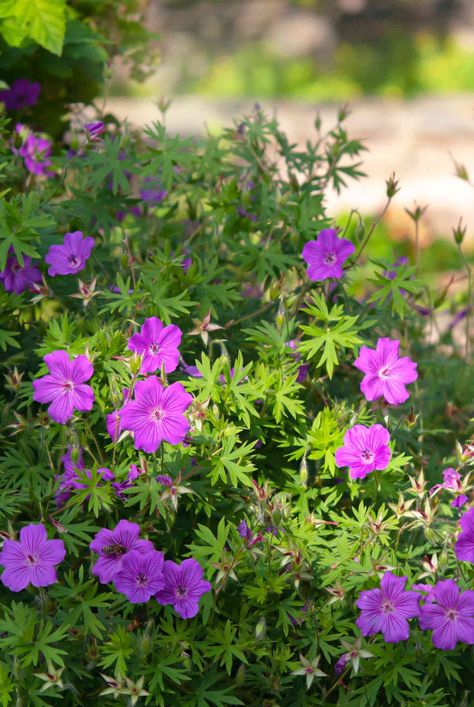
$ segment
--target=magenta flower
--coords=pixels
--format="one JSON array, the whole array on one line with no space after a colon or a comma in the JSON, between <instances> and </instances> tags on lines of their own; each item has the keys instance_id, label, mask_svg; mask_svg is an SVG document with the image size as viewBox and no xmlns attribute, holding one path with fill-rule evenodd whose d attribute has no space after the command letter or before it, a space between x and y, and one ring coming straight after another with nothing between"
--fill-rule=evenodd
<instances>
[{"instance_id":1,"label":"magenta flower","mask_svg":"<svg viewBox=\"0 0 474 707\"><path fill-rule=\"evenodd\" d=\"M33 174L49 177L53 176L53 172L49 169L52 163L50 159L52 144L48 139L34 133L25 125L18 123L15 128L16 133L22 141L21 145L18 149L13 146L12 151L22 157L26 168Z\"/></svg>"},{"instance_id":2,"label":"magenta flower","mask_svg":"<svg viewBox=\"0 0 474 707\"><path fill-rule=\"evenodd\" d=\"M362 611L356 623L364 636L372 635L381 632L386 643L391 643L409 639L409 628L408 619L419 616L420 612L419 604L420 596L417 592L404 590L408 577L399 577L387 571L382 579L380 588L361 592L355 605Z\"/></svg>"},{"instance_id":3,"label":"magenta flower","mask_svg":"<svg viewBox=\"0 0 474 707\"><path fill-rule=\"evenodd\" d=\"M40 83L30 82L29 80L20 78L15 80L12 84L9 89L0 90L0 101L3 102L7 111L14 110L20 110L35 105L38 99L41 89Z\"/></svg>"},{"instance_id":4,"label":"magenta flower","mask_svg":"<svg viewBox=\"0 0 474 707\"><path fill-rule=\"evenodd\" d=\"M150 540L139 539L140 528L137 524L121 519L113 530L104 528L100 530L90 544L90 549L100 556L92 569L92 573L99 577L99 581L103 584L113 581L123 568L123 561L127 554L133 551L144 555L155 550Z\"/></svg>"},{"instance_id":5,"label":"magenta flower","mask_svg":"<svg viewBox=\"0 0 474 707\"><path fill-rule=\"evenodd\" d=\"M368 428L362 425L356 425L346 431L344 438L344 446L338 449L335 454L335 460L338 467L349 467L350 478L364 478L372 471L386 469L390 461L391 453L389 446L390 436L388 430L378 423Z\"/></svg>"},{"instance_id":6,"label":"magenta flower","mask_svg":"<svg viewBox=\"0 0 474 707\"><path fill-rule=\"evenodd\" d=\"M164 562L164 588L157 593L155 597L160 604L165 605L171 604L181 618L193 618L198 613L200 596L205 593L211 591L211 584L207 581L203 579L203 571L199 563L195 559L191 558L184 561L179 565L171 561Z\"/></svg>"},{"instance_id":7,"label":"magenta flower","mask_svg":"<svg viewBox=\"0 0 474 707\"><path fill-rule=\"evenodd\" d=\"M57 582L56 565L63 561L66 554L63 540L48 540L46 529L43 524L32 524L20 529L20 541L5 540L0 555L0 563L6 568L0 578L3 584L12 591L17 592L25 588L30 584L36 587L44 587Z\"/></svg>"},{"instance_id":8,"label":"magenta flower","mask_svg":"<svg viewBox=\"0 0 474 707\"><path fill-rule=\"evenodd\" d=\"M362 345L359 356L354 363L357 368L366 374L361 383L360 388L367 400L372 401L382 397L390 404L397 405L403 403L410 397L405 385L417 380L417 365L407 357L399 358L399 341L380 337L374 350Z\"/></svg>"},{"instance_id":9,"label":"magenta flower","mask_svg":"<svg viewBox=\"0 0 474 707\"><path fill-rule=\"evenodd\" d=\"M142 200L151 205L161 204L168 194L168 190L163 189L159 181L152 177L149 177L144 179L144 186L140 190L140 196Z\"/></svg>"},{"instance_id":10,"label":"magenta flower","mask_svg":"<svg viewBox=\"0 0 474 707\"><path fill-rule=\"evenodd\" d=\"M24 263L22 267L15 256L12 254L7 257L5 269L0 272L0 279L3 283L4 289L8 292L13 292L20 295L26 289L31 289L34 283L39 283L42 279L41 273L39 269L31 265L31 257L23 256ZM12 249L10 249L9 253L12 253Z\"/></svg>"},{"instance_id":11,"label":"magenta flower","mask_svg":"<svg viewBox=\"0 0 474 707\"><path fill-rule=\"evenodd\" d=\"M44 260L50 265L48 272L52 276L75 274L83 270L94 246L94 240L91 236L83 239L83 235L81 231L70 232L65 234L63 244L50 246L49 250Z\"/></svg>"},{"instance_id":12,"label":"magenta flower","mask_svg":"<svg viewBox=\"0 0 474 707\"><path fill-rule=\"evenodd\" d=\"M119 438L122 431L119 412L120 411L116 410L106 416L106 427L107 431L111 438L113 442L117 442Z\"/></svg>"},{"instance_id":13,"label":"magenta flower","mask_svg":"<svg viewBox=\"0 0 474 707\"><path fill-rule=\"evenodd\" d=\"M301 255L308 265L307 273L309 280L318 281L333 278L338 279L343 276L343 264L347 259L355 250L355 246L351 241L338 237L335 229L326 229L319 232L317 240L312 240L305 244Z\"/></svg>"},{"instance_id":14,"label":"magenta flower","mask_svg":"<svg viewBox=\"0 0 474 707\"><path fill-rule=\"evenodd\" d=\"M48 409L49 416L56 422L64 424L71 418L75 409L81 411L90 411L94 402L94 394L92 388L85 383L93 374L93 365L86 356L80 355L71 361L66 351L58 350L46 355L44 359L50 374L33 381L34 394L32 399L41 403L51 403Z\"/></svg>"},{"instance_id":15,"label":"magenta flower","mask_svg":"<svg viewBox=\"0 0 474 707\"><path fill-rule=\"evenodd\" d=\"M122 569L120 573L114 577L115 586L118 591L124 594L131 603L141 603L146 602L155 594L163 588L164 584L164 577L163 573L164 557L163 553L154 550L150 551L145 554L132 550L123 557L122 564Z\"/></svg>"},{"instance_id":16,"label":"magenta flower","mask_svg":"<svg viewBox=\"0 0 474 707\"><path fill-rule=\"evenodd\" d=\"M458 560L474 563L474 507L472 507L460 517L461 532L459 535L455 544L455 553Z\"/></svg>"},{"instance_id":17,"label":"magenta flower","mask_svg":"<svg viewBox=\"0 0 474 707\"><path fill-rule=\"evenodd\" d=\"M135 389L135 399L126 403L120 412L120 416L123 429L134 431L135 447L149 453L155 452L163 440L175 445L183 441L190 426L189 422L183 414L192 402L192 396L185 391L181 383L175 383L165 388L156 376L151 376L145 380L137 382Z\"/></svg>"},{"instance_id":18,"label":"magenta flower","mask_svg":"<svg viewBox=\"0 0 474 707\"><path fill-rule=\"evenodd\" d=\"M143 356L140 373L144 374L148 373L152 373L164 367L165 373L169 373L175 370L179 363L179 352L178 348L181 342L182 332L176 325L169 325L164 328L161 321L156 317L152 317L145 320L141 328L140 333L136 333L128 340L128 348Z\"/></svg>"},{"instance_id":19,"label":"magenta flower","mask_svg":"<svg viewBox=\"0 0 474 707\"><path fill-rule=\"evenodd\" d=\"M100 121L93 122L89 122L84 124L84 130L86 133L88 140L92 142L96 141L100 141L100 137L105 130L105 126L104 122Z\"/></svg>"},{"instance_id":20,"label":"magenta flower","mask_svg":"<svg viewBox=\"0 0 474 707\"><path fill-rule=\"evenodd\" d=\"M451 580L445 580L437 583L431 595L431 601L421 606L420 627L424 630L432 630L432 641L434 646L443 650L450 650L455 648L458 642L474 645L474 591L468 590L461 593L455 582Z\"/></svg>"},{"instance_id":21,"label":"magenta flower","mask_svg":"<svg viewBox=\"0 0 474 707\"><path fill-rule=\"evenodd\" d=\"M450 506L453 508L457 508L458 509L465 505L465 503L469 500L467 496L464 494L460 494L451 502Z\"/></svg>"}]
</instances>

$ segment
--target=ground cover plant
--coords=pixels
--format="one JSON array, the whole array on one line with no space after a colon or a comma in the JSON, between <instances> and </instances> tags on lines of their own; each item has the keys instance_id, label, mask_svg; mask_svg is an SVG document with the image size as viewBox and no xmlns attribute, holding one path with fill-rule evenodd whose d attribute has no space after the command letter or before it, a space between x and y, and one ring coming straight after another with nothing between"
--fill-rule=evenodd
<instances>
[{"instance_id":1,"label":"ground cover plant","mask_svg":"<svg viewBox=\"0 0 474 707\"><path fill-rule=\"evenodd\" d=\"M414 246L409 256L371 259L371 239L379 220L364 221L356 211L338 222L325 209L325 191L362 175L361 144L345 133L346 108L333 127L315 122L315 139L303 149L293 144L259 105L221 134L197 142L168 133L165 115L142 135L113 121L77 122L55 141L27 115L31 104L13 108L3 94L0 224L0 344L2 351L0 522L3 544L0 553L0 702L4 705L134 705L472 705L474 624L473 389L470 334L472 293L462 222L453 231L459 262L457 295L428 286ZM436 336L438 310L456 307L450 328ZM34 102L36 89L23 76L22 95ZM397 180L387 178L387 203L398 190ZM416 235L421 209L411 213Z\"/></svg>"}]
</instances>

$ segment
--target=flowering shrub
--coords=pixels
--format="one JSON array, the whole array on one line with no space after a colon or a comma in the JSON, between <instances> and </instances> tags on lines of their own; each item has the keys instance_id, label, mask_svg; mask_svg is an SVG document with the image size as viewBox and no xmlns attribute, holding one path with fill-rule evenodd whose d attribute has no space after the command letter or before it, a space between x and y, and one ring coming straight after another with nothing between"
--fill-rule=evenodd
<instances>
[{"instance_id":1,"label":"flowering shrub","mask_svg":"<svg viewBox=\"0 0 474 707\"><path fill-rule=\"evenodd\" d=\"M474 642L474 510L472 502L474 375L470 360L470 287L464 296L466 339L453 326L433 345L438 309L452 295L429 290L412 253L390 261L370 259L370 241L378 220L368 225L354 212L336 223L324 207L325 191L361 174L357 160L363 145L347 137L342 109L337 124L325 134L316 120L316 139L303 151L290 143L275 121L258 108L222 135L196 142L169 134L160 122L148 128L144 137L98 120L69 136L76 146L34 142L49 165L40 171L21 151L19 136L36 134L2 118L3 195L0 204L0 341L3 371L0 517L1 531L0 702L4 705L97 704L208 705L469 705L473 699L471 646ZM460 226L455 232L462 267L467 267ZM388 202L398 189L393 177L387 181Z\"/></svg>"}]
</instances>

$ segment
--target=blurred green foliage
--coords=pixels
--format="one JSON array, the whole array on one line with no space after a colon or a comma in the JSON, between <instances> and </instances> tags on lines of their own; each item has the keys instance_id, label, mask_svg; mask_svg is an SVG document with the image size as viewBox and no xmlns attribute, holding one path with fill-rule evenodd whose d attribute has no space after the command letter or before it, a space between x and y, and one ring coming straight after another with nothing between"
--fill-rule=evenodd
<instances>
[{"instance_id":1,"label":"blurred green foliage","mask_svg":"<svg viewBox=\"0 0 474 707\"><path fill-rule=\"evenodd\" d=\"M395 29L373 43L341 43L335 52L330 66L322 66L312 57L292 58L278 56L269 44L246 45L231 55L213 61L209 71L197 81L184 77L179 89L183 92L194 91L212 97L234 97L257 96L264 99L283 97L310 100L346 100L362 95L404 96L409 97L424 93L438 94L474 91L474 52L459 46L453 38L439 39L428 33L421 33L413 37L399 29Z\"/></svg>"}]
</instances>

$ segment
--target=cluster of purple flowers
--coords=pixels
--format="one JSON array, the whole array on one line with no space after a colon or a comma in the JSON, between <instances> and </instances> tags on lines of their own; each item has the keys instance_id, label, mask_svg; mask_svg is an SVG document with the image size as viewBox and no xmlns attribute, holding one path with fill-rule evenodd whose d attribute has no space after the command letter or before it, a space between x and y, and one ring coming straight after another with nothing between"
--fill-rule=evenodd
<instances>
[{"instance_id":1,"label":"cluster of purple flowers","mask_svg":"<svg viewBox=\"0 0 474 707\"><path fill-rule=\"evenodd\" d=\"M178 615L184 618L192 618L198 613L200 597L211 590L211 584L203 578L203 570L197 561L192 558L185 560L179 565L171 561L165 561L163 553L155 550L151 541L139 539L140 530L139 525L122 519L113 530L101 529L89 546L99 557L92 570L102 584L114 582L117 590L123 593L132 604L146 602L153 596L161 605L172 605ZM26 526L20 529L20 540L5 539L0 555L0 563L5 568L0 578L3 584L12 591L19 592L31 584L36 587L45 587L57 582L56 566L64 560L66 552L63 540L48 540L45 526L41 523Z\"/></svg>"},{"instance_id":2,"label":"cluster of purple flowers","mask_svg":"<svg viewBox=\"0 0 474 707\"><path fill-rule=\"evenodd\" d=\"M63 506L69 499L74 490L87 488L81 477L86 477L91 480L92 475L91 471L85 468L83 460L83 454L82 449L69 447L66 453L61 460L65 471L56 479L59 483L58 489L55 496L56 503L58 507ZM117 481L114 472L106 467L101 467L96 470L101 482L110 482L118 498L124 498L123 491L131 487L134 481L139 477L142 472L135 464L131 464L128 472L125 478L121 481Z\"/></svg>"},{"instance_id":3,"label":"cluster of purple flowers","mask_svg":"<svg viewBox=\"0 0 474 707\"><path fill-rule=\"evenodd\" d=\"M113 440L117 440L123 430L134 432L135 448L150 453L156 452L163 440L175 445L183 442L191 424L183 414L192 402L192 396L186 392L182 384L177 382L165 387L157 376L151 376L135 384L133 400L127 390L123 407L107 415L107 428ZM75 410L91 411L94 400L94 392L86 382L93 374L93 365L83 354L71 360L66 351L55 351L44 357L49 373L33 382L35 402L49 403L48 414L55 421L63 425L70 420ZM141 373L149 373L161 368L165 372L175 371L179 363L179 346L182 334L180 329L173 325L164 327L159 319L152 317L145 321L139 334L134 334L129 341L129 348L142 356Z\"/></svg>"},{"instance_id":4,"label":"cluster of purple flowers","mask_svg":"<svg viewBox=\"0 0 474 707\"><path fill-rule=\"evenodd\" d=\"M113 530L101 529L89 546L99 557L93 568L93 572L103 584L114 582L116 589L125 595L131 603L139 603L148 602L152 596L162 605L172 605L177 614L183 618L192 618L198 613L200 597L211 590L211 584L203 578L203 570L197 561L192 558L185 560L179 565L172 561L166 561L162 552L156 551L152 543L148 540L141 539L139 525L122 519Z\"/></svg>"},{"instance_id":5,"label":"cluster of purple flowers","mask_svg":"<svg viewBox=\"0 0 474 707\"><path fill-rule=\"evenodd\" d=\"M419 618L421 630L432 630L432 640L435 647L445 650L454 649L459 641L470 645L474 644L474 591L468 590L462 592L453 580L440 581L432 589L422 603L422 595L417 591L405 591L407 577L399 577L389 571L384 574L379 588L361 592L356 604L361 611L360 615L356 622L364 637L381 632L386 643L392 643L407 640L409 636L409 626L408 619Z\"/></svg>"}]
</instances>

